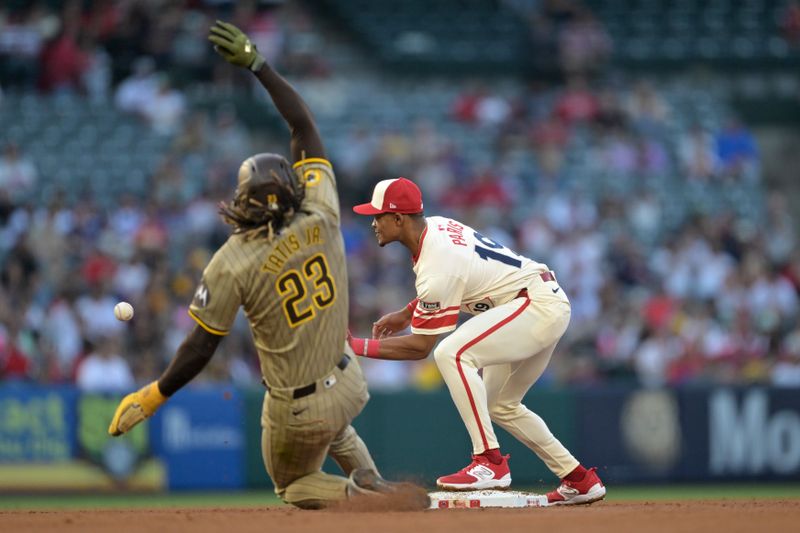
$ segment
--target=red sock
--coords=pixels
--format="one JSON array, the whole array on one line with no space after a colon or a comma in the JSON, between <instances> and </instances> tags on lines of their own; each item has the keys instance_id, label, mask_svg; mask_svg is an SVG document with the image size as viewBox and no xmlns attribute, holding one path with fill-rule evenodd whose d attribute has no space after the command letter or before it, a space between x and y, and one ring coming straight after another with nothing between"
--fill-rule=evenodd
<instances>
[{"instance_id":1,"label":"red sock","mask_svg":"<svg viewBox=\"0 0 800 533\"><path fill-rule=\"evenodd\" d=\"M502 463L502 457L500 453L499 448L494 449L486 450L481 455L485 457L492 463L496 465Z\"/></svg>"},{"instance_id":2,"label":"red sock","mask_svg":"<svg viewBox=\"0 0 800 533\"><path fill-rule=\"evenodd\" d=\"M584 477L587 471L582 465L578 466L563 479L573 482L580 482Z\"/></svg>"}]
</instances>

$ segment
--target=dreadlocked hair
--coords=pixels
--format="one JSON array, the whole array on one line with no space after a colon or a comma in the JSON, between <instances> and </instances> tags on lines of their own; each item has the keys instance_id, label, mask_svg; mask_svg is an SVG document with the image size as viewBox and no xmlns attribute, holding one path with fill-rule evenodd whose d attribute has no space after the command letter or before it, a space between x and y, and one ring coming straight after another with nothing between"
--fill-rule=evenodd
<instances>
[{"instance_id":1,"label":"dreadlocked hair","mask_svg":"<svg viewBox=\"0 0 800 533\"><path fill-rule=\"evenodd\" d=\"M259 219L252 218L252 214L248 214L245 209L239 206L237 200L235 199L229 202L219 202L218 207L218 212L226 224L232 226L234 234L247 234L247 238L265 238L271 240L291 221L295 214L295 210L291 209L285 212L264 210L260 213Z\"/></svg>"},{"instance_id":2,"label":"dreadlocked hair","mask_svg":"<svg viewBox=\"0 0 800 533\"><path fill-rule=\"evenodd\" d=\"M293 218L300 208L300 200L294 197L288 188L282 187L274 194L275 184L268 184L255 191L245 192L239 190L233 200L227 203L219 203L219 213L224 221L233 227L234 234L247 234L247 238L264 237L270 240L282 230ZM265 198L263 202L256 197Z\"/></svg>"},{"instance_id":3,"label":"dreadlocked hair","mask_svg":"<svg viewBox=\"0 0 800 533\"><path fill-rule=\"evenodd\" d=\"M301 187L287 161L282 157L271 154L259 154L245 161L240 169L239 184L231 201L219 203L219 213L225 223L233 227L234 234L244 234L246 239L258 237L273 239L300 212L305 193L304 182Z\"/></svg>"}]
</instances>

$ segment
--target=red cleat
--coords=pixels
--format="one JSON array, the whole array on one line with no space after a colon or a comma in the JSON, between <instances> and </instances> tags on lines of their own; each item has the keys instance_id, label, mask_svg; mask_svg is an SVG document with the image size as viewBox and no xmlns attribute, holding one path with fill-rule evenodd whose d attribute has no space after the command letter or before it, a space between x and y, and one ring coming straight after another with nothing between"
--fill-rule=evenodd
<instances>
[{"instance_id":1,"label":"red cleat","mask_svg":"<svg viewBox=\"0 0 800 533\"><path fill-rule=\"evenodd\" d=\"M547 493L548 505L566 505L589 504L603 499L606 494L606 489L602 482L595 472L597 468L592 468L588 469L583 480L576 482L569 481L564 479L559 487L553 491Z\"/></svg>"},{"instance_id":2,"label":"red cleat","mask_svg":"<svg viewBox=\"0 0 800 533\"><path fill-rule=\"evenodd\" d=\"M482 455L473 455L472 463L454 474L437 478L437 484L441 489L461 490L505 489L511 485L511 478L508 463L509 455L503 456L500 464L494 464Z\"/></svg>"}]
</instances>

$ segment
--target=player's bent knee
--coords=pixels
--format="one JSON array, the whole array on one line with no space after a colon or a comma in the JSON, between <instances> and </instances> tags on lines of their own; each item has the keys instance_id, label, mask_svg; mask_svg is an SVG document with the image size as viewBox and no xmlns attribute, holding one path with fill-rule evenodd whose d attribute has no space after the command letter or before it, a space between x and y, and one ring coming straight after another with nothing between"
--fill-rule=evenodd
<instances>
[{"instance_id":1,"label":"player's bent knee","mask_svg":"<svg viewBox=\"0 0 800 533\"><path fill-rule=\"evenodd\" d=\"M434 359L438 367L442 368L444 366L451 366L455 364L455 351L450 350L447 342L443 340L435 349L433 355L434 355Z\"/></svg>"},{"instance_id":2,"label":"player's bent knee","mask_svg":"<svg viewBox=\"0 0 800 533\"><path fill-rule=\"evenodd\" d=\"M316 499L304 499L306 500L295 501L293 502L284 500L285 502L295 506L301 509L308 510L316 510L323 509L331 505L332 502L324 500Z\"/></svg>"},{"instance_id":3,"label":"player's bent knee","mask_svg":"<svg viewBox=\"0 0 800 533\"><path fill-rule=\"evenodd\" d=\"M459 353L461 351L460 357L458 358L461 364L472 367L476 367L476 364L470 351L463 351L466 342L456 333L446 338L435 347L433 355L438 367L440 368L447 367L454 367L456 364L456 360Z\"/></svg>"},{"instance_id":4,"label":"player's bent knee","mask_svg":"<svg viewBox=\"0 0 800 533\"><path fill-rule=\"evenodd\" d=\"M294 506L301 509L308 510L324 509L333 505L338 501L345 498L344 491L339 499L327 499L318 495L313 496L307 493L299 493L290 489L283 491L279 496L283 502Z\"/></svg>"},{"instance_id":5,"label":"player's bent knee","mask_svg":"<svg viewBox=\"0 0 800 533\"><path fill-rule=\"evenodd\" d=\"M491 420L500 423L513 420L525 413L525 407L518 403L515 404L494 404L489 407L489 412Z\"/></svg>"}]
</instances>

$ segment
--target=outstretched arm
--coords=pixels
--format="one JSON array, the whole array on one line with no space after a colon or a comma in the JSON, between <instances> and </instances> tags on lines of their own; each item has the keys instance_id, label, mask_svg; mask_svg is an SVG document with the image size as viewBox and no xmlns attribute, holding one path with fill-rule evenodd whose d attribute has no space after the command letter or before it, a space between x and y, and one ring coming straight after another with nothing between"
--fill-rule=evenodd
<instances>
[{"instance_id":1,"label":"outstretched arm","mask_svg":"<svg viewBox=\"0 0 800 533\"><path fill-rule=\"evenodd\" d=\"M394 360L418 360L426 358L435 345L439 335L429 335L411 334L402 336L379 339L356 338L351 336L348 331L347 341L356 355L379 359Z\"/></svg>"},{"instance_id":2,"label":"outstretched arm","mask_svg":"<svg viewBox=\"0 0 800 533\"><path fill-rule=\"evenodd\" d=\"M213 334L208 332L197 324L194 329L189 333L178 349L175 357L159 379L158 384L160 391L166 396L171 396L200 373L210 360L223 336Z\"/></svg>"},{"instance_id":3,"label":"outstretched arm","mask_svg":"<svg viewBox=\"0 0 800 533\"><path fill-rule=\"evenodd\" d=\"M287 80L270 67L245 34L235 26L218 20L210 30L209 39L214 45L215 50L227 61L235 65L251 70L270 95L277 109L287 123L291 133L290 147L293 161L314 157L325 158L324 148L317 128L310 111L302 98Z\"/></svg>"},{"instance_id":4,"label":"outstretched arm","mask_svg":"<svg viewBox=\"0 0 800 533\"><path fill-rule=\"evenodd\" d=\"M291 136L290 145L293 162L309 157L326 158L324 148L316 125L310 111L304 101L294 88L280 75L266 63L256 74L256 76L269 93L276 107L289 126Z\"/></svg>"},{"instance_id":5,"label":"outstretched arm","mask_svg":"<svg viewBox=\"0 0 800 533\"><path fill-rule=\"evenodd\" d=\"M189 334L178 349L175 357L158 381L154 381L135 392L127 395L121 402L117 408L108 430L109 435L118 436L125 433L147 418L153 415L157 410L169 397L195 377L206 365L213 355L222 337L203 330L200 326L196 326L193 331Z\"/></svg>"}]
</instances>

